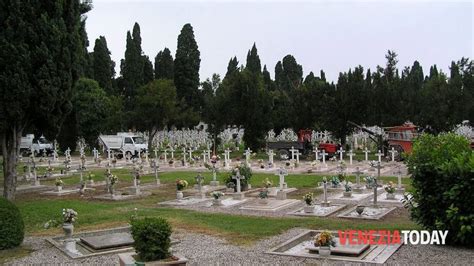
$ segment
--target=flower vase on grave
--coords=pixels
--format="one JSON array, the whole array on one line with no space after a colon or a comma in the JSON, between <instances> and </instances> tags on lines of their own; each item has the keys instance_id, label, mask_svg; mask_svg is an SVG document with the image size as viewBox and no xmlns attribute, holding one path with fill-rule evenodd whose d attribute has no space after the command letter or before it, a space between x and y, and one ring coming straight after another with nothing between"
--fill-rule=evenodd
<instances>
[{"instance_id":1,"label":"flower vase on grave","mask_svg":"<svg viewBox=\"0 0 474 266\"><path fill-rule=\"evenodd\" d=\"M65 234L66 239L72 238L73 233L74 229L74 225L71 223L63 223L63 230Z\"/></svg>"},{"instance_id":2,"label":"flower vase on grave","mask_svg":"<svg viewBox=\"0 0 474 266\"><path fill-rule=\"evenodd\" d=\"M56 186L56 188L57 192L63 191L62 190L62 186Z\"/></svg>"},{"instance_id":3,"label":"flower vase on grave","mask_svg":"<svg viewBox=\"0 0 474 266\"><path fill-rule=\"evenodd\" d=\"M356 209L355 209L359 216L362 215L363 212L365 208L364 206L357 206Z\"/></svg>"},{"instance_id":4,"label":"flower vase on grave","mask_svg":"<svg viewBox=\"0 0 474 266\"><path fill-rule=\"evenodd\" d=\"M320 246L318 251L320 256L325 257L326 257L330 256L331 252L331 250L330 246Z\"/></svg>"},{"instance_id":5,"label":"flower vase on grave","mask_svg":"<svg viewBox=\"0 0 474 266\"><path fill-rule=\"evenodd\" d=\"M213 199L213 206L220 206L224 205L222 203L222 199L220 198L216 199Z\"/></svg>"},{"instance_id":6,"label":"flower vase on grave","mask_svg":"<svg viewBox=\"0 0 474 266\"><path fill-rule=\"evenodd\" d=\"M182 191L178 190L177 193L177 200L182 200L184 196Z\"/></svg>"},{"instance_id":7,"label":"flower vase on grave","mask_svg":"<svg viewBox=\"0 0 474 266\"><path fill-rule=\"evenodd\" d=\"M304 207L304 212L307 213L313 213L315 208L313 205L307 205L305 206Z\"/></svg>"},{"instance_id":8,"label":"flower vase on grave","mask_svg":"<svg viewBox=\"0 0 474 266\"><path fill-rule=\"evenodd\" d=\"M395 198L395 194L393 193L387 193L386 195L386 199L390 200L394 200Z\"/></svg>"}]
</instances>

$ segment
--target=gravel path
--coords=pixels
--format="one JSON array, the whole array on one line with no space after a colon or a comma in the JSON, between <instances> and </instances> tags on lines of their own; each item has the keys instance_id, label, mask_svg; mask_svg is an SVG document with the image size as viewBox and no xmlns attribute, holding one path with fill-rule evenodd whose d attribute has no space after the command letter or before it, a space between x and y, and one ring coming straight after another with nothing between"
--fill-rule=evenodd
<instances>
[{"instance_id":1,"label":"gravel path","mask_svg":"<svg viewBox=\"0 0 474 266\"><path fill-rule=\"evenodd\" d=\"M254 245L247 247L235 246L225 240L212 236L177 232L172 236L181 242L173 247L174 251L183 255L189 259L189 265L287 265L320 264L343 265L342 262L325 261L314 259L309 259L263 254L267 250L303 232L305 229L292 229L282 234L258 242ZM403 265L410 264L461 265L474 265L474 251L468 249L440 246L409 246L405 245L400 248L386 263ZM47 265L55 264L68 265L79 265L83 264L94 265L118 265L118 255L97 256L85 259L71 260L40 237L27 237L23 245L28 246L35 251L28 256L9 262L8 265L42 264Z\"/></svg>"}]
</instances>

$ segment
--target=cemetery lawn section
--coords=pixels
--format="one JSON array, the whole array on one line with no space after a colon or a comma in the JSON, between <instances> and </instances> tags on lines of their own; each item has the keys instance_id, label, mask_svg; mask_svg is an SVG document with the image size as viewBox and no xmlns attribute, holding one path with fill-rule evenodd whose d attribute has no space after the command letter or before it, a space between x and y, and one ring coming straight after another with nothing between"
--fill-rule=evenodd
<instances>
[{"instance_id":1,"label":"cemetery lawn section","mask_svg":"<svg viewBox=\"0 0 474 266\"><path fill-rule=\"evenodd\" d=\"M153 196L146 199L130 202L117 203L113 202L93 202L85 200L78 200L42 199L23 201L17 203L24 218L27 235L61 235L61 229L44 229L43 225L47 221L54 218L60 218L57 211L63 208L74 208L80 215L76 224L77 231L86 231L109 228L127 225L130 218L135 212L136 207L138 216L144 216L163 217L169 220L175 230L184 230L189 232L202 233L224 237L233 244L248 245L263 238L280 234L287 230L297 227L315 229L327 229L342 230L346 229L365 230L371 230L384 229L388 230L401 229L417 229L418 227L406 217L391 217L390 222L376 221L359 222L334 218L281 218L235 215L216 213L206 213L183 209L167 208L159 208L153 205Z\"/></svg>"},{"instance_id":2,"label":"cemetery lawn section","mask_svg":"<svg viewBox=\"0 0 474 266\"><path fill-rule=\"evenodd\" d=\"M242 244L249 244L266 237L277 235L289 229L296 227L316 229L391 229L414 229L419 227L410 220L407 214L395 215L384 221L366 221L362 222L346 220L334 217L320 218L265 217L216 213L208 213L185 209L158 207L157 203L175 198L175 182L178 178L187 180L193 186L196 173L192 172L174 172L160 173L161 187L152 190L152 196L136 200L117 202L101 201L93 198L87 194L82 198L76 194L59 199L53 196L48 197L35 193L19 194L15 203L19 208L24 219L27 235L57 235L62 233L61 228L43 229L44 224L49 220L61 218L61 209L66 208L71 208L77 211L79 215L76 225L77 231L87 231L114 227L126 225L137 207L138 216L160 216L168 219L176 230L184 230L222 236L233 243ZM311 174L290 174L286 179L289 186L298 188L297 192L288 195L289 197L301 200L304 193L311 191L321 194L321 191L313 189L322 181L323 176ZM261 187L264 179L268 178L276 184L278 177L271 173L254 173L251 180L254 187ZM111 169L119 178L119 186L129 186L131 179L129 170L121 169ZM76 174L62 179L66 185L73 186L78 184L80 177ZM94 180L99 181L104 180L104 170L91 170L96 175ZM143 175L141 179L142 185L154 181L154 175ZM217 177L222 184L229 173L225 172L220 172ZM207 184L212 179L211 173L203 173ZM396 182L396 177L383 177L384 182L392 181ZM42 181L42 184L53 185L54 180ZM409 178L403 178L403 183L409 187ZM350 180L354 181L354 177L348 176Z\"/></svg>"}]
</instances>

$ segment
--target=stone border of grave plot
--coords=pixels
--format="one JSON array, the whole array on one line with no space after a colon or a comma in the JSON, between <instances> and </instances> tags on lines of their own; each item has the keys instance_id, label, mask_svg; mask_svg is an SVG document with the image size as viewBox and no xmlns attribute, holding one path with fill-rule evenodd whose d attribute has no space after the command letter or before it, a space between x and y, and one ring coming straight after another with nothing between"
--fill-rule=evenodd
<instances>
[{"instance_id":1,"label":"stone border of grave plot","mask_svg":"<svg viewBox=\"0 0 474 266\"><path fill-rule=\"evenodd\" d=\"M79 194L79 189L64 189L60 191L50 191L42 192L41 195L58 196L63 196L73 194Z\"/></svg>"},{"instance_id":2,"label":"stone border of grave plot","mask_svg":"<svg viewBox=\"0 0 474 266\"><path fill-rule=\"evenodd\" d=\"M298 255L285 253L283 252L293 247L302 242L301 239L305 237L309 234L311 238L311 234L322 232L322 230L308 230L300 234L277 246L265 252L265 254L303 258L318 259L327 262L327 260L336 261L345 263L349 262L368 263L382 264L386 262L403 244L403 239L401 239L402 244L380 245L375 245L368 248L368 253L362 256L362 254L358 257L347 257L330 255L330 257L322 257L316 254ZM373 260L367 260L368 257L373 257ZM337 234L338 232L332 231L333 234ZM380 248L382 246L382 250L375 250ZM376 236L381 236L378 234L373 234ZM277 251L282 249L286 249L283 251ZM370 256L373 251L374 255ZM361 255L362 257L359 259Z\"/></svg>"},{"instance_id":3,"label":"stone border of grave plot","mask_svg":"<svg viewBox=\"0 0 474 266\"><path fill-rule=\"evenodd\" d=\"M66 250L62 244L58 241L64 240L64 236L57 236L53 237L49 237L45 239L48 242L64 253L67 257L74 259L78 259L96 256L109 254L122 253L120 252L134 251L133 247L127 247L114 250L101 251L94 253L84 255L80 255L72 253ZM103 234L113 233L130 232L130 226L124 226L126 227L112 228L114 229L98 230L79 233L74 235L74 239L80 241L79 238L83 237L92 236L105 235Z\"/></svg>"},{"instance_id":4,"label":"stone border of grave plot","mask_svg":"<svg viewBox=\"0 0 474 266\"><path fill-rule=\"evenodd\" d=\"M335 209L323 215L319 215L315 213L301 213L301 212L304 208L297 209L296 211L290 212L286 214L291 215L308 217L327 217L343 209L348 205L344 204L331 204L331 206L339 205L338 208ZM319 205L321 204L317 204L315 205Z\"/></svg>"},{"instance_id":5,"label":"stone border of grave plot","mask_svg":"<svg viewBox=\"0 0 474 266\"><path fill-rule=\"evenodd\" d=\"M208 201L210 201L214 198L207 198L201 199L203 198L198 198L195 196L187 196L189 197L185 197L182 199L187 199L194 198L200 200L198 201L193 203L185 204L174 204L179 201L178 199L168 200L169 201L158 202L157 204L161 206L188 206L196 204L201 204Z\"/></svg>"},{"instance_id":6,"label":"stone border of grave plot","mask_svg":"<svg viewBox=\"0 0 474 266\"><path fill-rule=\"evenodd\" d=\"M402 196L402 199L398 200L396 198L393 200L386 199L386 192L384 192L377 198L377 202L381 204L388 205L392 206L403 207L403 201L402 203L403 195L403 194L399 194L395 193L395 197L399 196L400 195ZM373 199L370 199L369 203L373 203Z\"/></svg>"},{"instance_id":7,"label":"stone border of grave plot","mask_svg":"<svg viewBox=\"0 0 474 266\"><path fill-rule=\"evenodd\" d=\"M269 205L260 205L257 203L256 202L257 199L250 204L245 206L240 207L239 210L255 211L272 212L276 212L290 207L294 205L300 204L301 202L300 200L292 199L288 199L284 201L289 201L285 204L277 207L278 208L272 209L266 208L268 209L260 208L260 209L257 207L264 207ZM272 199L270 200L279 201L283 201L281 200Z\"/></svg>"},{"instance_id":8,"label":"stone border of grave plot","mask_svg":"<svg viewBox=\"0 0 474 266\"><path fill-rule=\"evenodd\" d=\"M109 195L111 194L104 194L96 196L93 197L93 199L105 200L110 201L119 201L128 200L137 199L149 196L151 195L151 192L144 191L139 195L114 195L117 197L113 198Z\"/></svg>"},{"instance_id":9,"label":"stone border of grave plot","mask_svg":"<svg viewBox=\"0 0 474 266\"><path fill-rule=\"evenodd\" d=\"M378 215L373 217L361 216L360 217L356 216L348 216L348 214L354 211L358 207L356 206L355 206L349 209L338 215L337 216L337 217L342 218L352 219L367 220L379 220L381 219L397 208L397 207L390 206L378 205L378 207L388 208L388 210ZM373 205L369 205L365 207L373 207Z\"/></svg>"}]
</instances>

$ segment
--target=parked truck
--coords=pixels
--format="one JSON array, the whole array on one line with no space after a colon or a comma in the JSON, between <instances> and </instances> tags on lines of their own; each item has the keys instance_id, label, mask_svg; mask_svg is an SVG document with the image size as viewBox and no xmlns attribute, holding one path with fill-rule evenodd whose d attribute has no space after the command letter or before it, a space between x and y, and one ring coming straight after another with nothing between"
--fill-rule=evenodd
<instances>
[{"instance_id":1,"label":"parked truck","mask_svg":"<svg viewBox=\"0 0 474 266\"><path fill-rule=\"evenodd\" d=\"M123 133L117 133L117 135L99 135L99 143L102 147L103 151L103 154L107 154L108 150L114 153L117 158L122 158L123 156L138 157L140 153L148 152L148 145L143 137L132 133L125 132Z\"/></svg>"},{"instance_id":2,"label":"parked truck","mask_svg":"<svg viewBox=\"0 0 474 266\"><path fill-rule=\"evenodd\" d=\"M311 139L312 135L312 130L308 129L303 129L298 131L298 141L277 141L267 142L267 150L276 150L278 155L282 158L290 158L291 154L290 150L293 148L298 150L304 156L308 155L312 149Z\"/></svg>"},{"instance_id":3,"label":"parked truck","mask_svg":"<svg viewBox=\"0 0 474 266\"><path fill-rule=\"evenodd\" d=\"M26 136L21 138L20 147L20 153L24 156L32 155L31 154L32 152L34 156L39 156L44 155L48 156L52 154L54 149L53 144L49 141L43 136L41 136L37 138L35 138L34 134L27 134Z\"/></svg>"}]
</instances>

